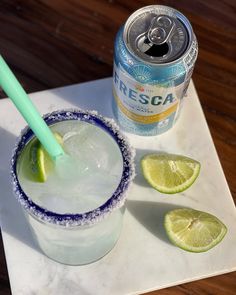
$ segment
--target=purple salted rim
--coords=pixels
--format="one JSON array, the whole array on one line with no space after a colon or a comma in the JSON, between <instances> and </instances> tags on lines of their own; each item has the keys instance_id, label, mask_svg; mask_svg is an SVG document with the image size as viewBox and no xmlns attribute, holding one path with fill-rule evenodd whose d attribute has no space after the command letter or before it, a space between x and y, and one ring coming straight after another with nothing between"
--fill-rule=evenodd
<instances>
[{"instance_id":1,"label":"purple salted rim","mask_svg":"<svg viewBox=\"0 0 236 295\"><path fill-rule=\"evenodd\" d=\"M40 221L65 227L81 226L94 224L102 219L116 209L120 208L124 203L127 190L134 176L134 152L127 140L120 132L114 120L102 117L95 112L84 111L80 110L63 110L44 115L45 122L50 125L67 120L78 120L93 124L101 128L106 132L117 142L123 157L123 171L120 183L111 197L103 204L99 207L91 211L80 214L60 214L50 211L49 211L33 202L24 192L19 182L17 174L17 160L25 145L34 135L33 131L28 126L24 129L15 147L11 161L11 174L13 182L14 191L17 199L25 210L31 215Z\"/></svg>"}]
</instances>

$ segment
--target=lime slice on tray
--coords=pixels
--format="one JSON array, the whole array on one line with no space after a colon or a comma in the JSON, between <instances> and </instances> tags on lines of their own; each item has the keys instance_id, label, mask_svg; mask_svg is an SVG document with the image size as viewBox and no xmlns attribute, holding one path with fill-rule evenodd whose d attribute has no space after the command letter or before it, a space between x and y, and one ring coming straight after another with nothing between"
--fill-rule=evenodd
<instances>
[{"instance_id":1,"label":"lime slice on tray","mask_svg":"<svg viewBox=\"0 0 236 295\"><path fill-rule=\"evenodd\" d=\"M194 252L204 252L210 249L219 243L224 237L227 231L226 226L216 217L208 213L191 209L177 209L170 211L165 215L164 226L167 234L171 242L177 246L187 251Z\"/></svg>"},{"instance_id":2,"label":"lime slice on tray","mask_svg":"<svg viewBox=\"0 0 236 295\"><path fill-rule=\"evenodd\" d=\"M52 160L44 148L38 140L35 140L34 144L31 146L30 151L30 161L31 173L32 171L34 181L39 182L45 182L47 179L48 174L53 170L54 164ZM59 144L63 145L63 140L60 134L56 133L54 133L54 135Z\"/></svg>"},{"instance_id":3,"label":"lime slice on tray","mask_svg":"<svg viewBox=\"0 0 236 295\"><path fill-rule=\"evenodd\" d=\"M193 184L199 174L200 170L200 163L197 161L187 157L179 155L159 153L153 154L147 154L142 158L141 163L142 172L145 178L150 185L157 190L163 193L172 194L184 191Z\"/></svg>"}]
</instances>

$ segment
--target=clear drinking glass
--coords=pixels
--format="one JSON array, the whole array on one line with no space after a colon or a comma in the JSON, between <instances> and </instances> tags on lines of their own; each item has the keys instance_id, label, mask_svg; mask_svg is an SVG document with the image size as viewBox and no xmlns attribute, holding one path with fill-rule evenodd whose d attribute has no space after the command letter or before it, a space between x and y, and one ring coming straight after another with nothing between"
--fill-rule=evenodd
<instances>
[{"instance_id":1,"label":"clear drinking glass","mask_svg":"<svg viewBox=\"0 0 236 295\"><path fill-rule=\"evenodd\" d=\"M80 265L90 263L97 260L106 254L113 248L119 237L121 231L123 216L125 209L125 200L127 191L134 174L133 159L133 152L124 136L120 132L118 128L113 121L98 115L94 112L90 112L78 110L62 110L47 115L43 118L49 126L65 121L76 120L82 121L98 127L108 134L115 142L121 153L122 171L119 184L109 198L103 203L97 207L87 212L65 213L58 213L53 210L49 210L44 206L38 204L34 199L34 194L28 196L24 191L18 177L18 165L19 158L26 145L35 137L32 131L29 127L24 129L16 145L13 155L11 165L11 171L13 182L14 192L24 211L26 217L29 223L34 237L43 253L53 260L66 264L73 265Z\"/></svg>"}]
</instances>

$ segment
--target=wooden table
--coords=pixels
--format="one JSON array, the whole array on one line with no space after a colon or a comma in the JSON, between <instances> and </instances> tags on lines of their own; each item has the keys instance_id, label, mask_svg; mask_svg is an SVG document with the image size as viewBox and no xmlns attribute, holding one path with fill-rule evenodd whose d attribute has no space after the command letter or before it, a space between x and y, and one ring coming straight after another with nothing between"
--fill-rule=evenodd
<instances>
[{"instance_id":1,"label":"wooden table","mask_svg":"<svg viewBox=\"0 0 236 295\"><path fill-rule=\"evenodd\" d=\"M27 92L31 92L112 76L113 50L114 37L119 27L133 11L143 6L157 3L171 6L178 9L188 17L192 24L199 42L199 55L193 77L209 127L229 185L235 201L236 201L236 147L236 116L235 81L236 66L235 61L236 45L235 38L236 17L234 13L236 6L236 2L232 0L224 0L208 1L200 0L190 1L186 0L172 1L147 1L123 0L119 1L111 0L41 0L37 1L29 0L0 0L0 52L6 59L23 85ZM180 295L193 294L236 294L236 272L149 293L162 295L167 294ZM10 294L10 288L2 243L0 240L0 294ZM0 97L6 96L1 92Z\"/></svg>"}]
</instances>

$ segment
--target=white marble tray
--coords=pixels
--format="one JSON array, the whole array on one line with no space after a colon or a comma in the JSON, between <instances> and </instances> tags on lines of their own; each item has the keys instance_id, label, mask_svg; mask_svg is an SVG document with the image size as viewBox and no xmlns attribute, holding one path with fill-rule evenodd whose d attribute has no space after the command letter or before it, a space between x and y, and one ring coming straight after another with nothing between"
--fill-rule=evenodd
<instances>
[{"instance_id":1,"label":"white marble tray","mask_svg":"<svg viewBox=\"0 0 236 295\"><path fill-rule=\"evenodd\" d=\"M9 100L0 100L0 214L3 239L12 293L18 295L43 294L58 295L72 294L89 295L111 295L137 294L236 270L236 210L217 155L196 93L193 84L191 83L181 116L175 127L170 131L158 137L141 137L133 135L129 135L131 143L137 150L137 162L144 153L155 150L177 153L190 156L200 161L203 166L199 177L195 184L185 192L177 195L163 195L148 187L140 174L137 164L137 175L128 198L123 231L120 239L115 247L109 254L99 261L89 265L75 267L62 265L53 261L42 255L33 241L26 222L20 207L12 193L9 177L9 161L12 149L17 136L25 123ZM178 207L189 207L209 212L219 217L228 226L228 233L222 242L210 251L200 254L188 253L170 244L163 230L162 224L164 212ZM32 94L31 97L42 114L59 108L78 107L85 109L95 109L105 116L112 117L111 104L111 79L101 80Z\"/></svg>"}]
</instances>

